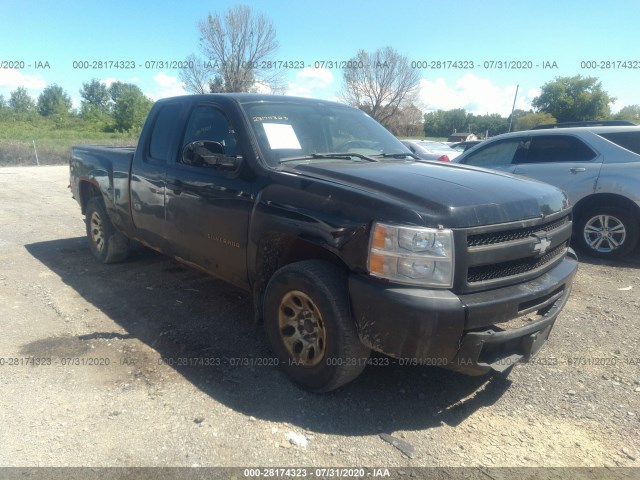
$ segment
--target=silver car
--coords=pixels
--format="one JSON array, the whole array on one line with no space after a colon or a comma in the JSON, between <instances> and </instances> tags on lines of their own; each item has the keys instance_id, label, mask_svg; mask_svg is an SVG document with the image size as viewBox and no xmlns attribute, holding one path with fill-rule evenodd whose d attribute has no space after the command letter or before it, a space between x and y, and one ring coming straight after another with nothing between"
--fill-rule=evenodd
<instances>
[{"instance_id":1,"label":"silver car","mask_svg":"<svg viewBox=\"0 0 640 480\"><path fill-rule=\"evenodd\" d=\"M608 126L531 130L499 135L464 153L453 161L458 163L501 170L529 177L557 186L566 192L574 206L574 239L578 247L593 256L604 258L616 257L630 252L638 242L640 227L640 126Z\"/></svg>"},{"instance_id":2,"label":"silver car","mask_svg":"<svg viewBox=\"0 0 640 480\"><path fill-rule=\"evenodd\" d=\"M458 156L461 152L455 150L443 143L434 141L422 140L401 139L399 140L417 156L421 159L428 160L434 160L447 162L451 161Z\"/></svg>"}]
</instances>

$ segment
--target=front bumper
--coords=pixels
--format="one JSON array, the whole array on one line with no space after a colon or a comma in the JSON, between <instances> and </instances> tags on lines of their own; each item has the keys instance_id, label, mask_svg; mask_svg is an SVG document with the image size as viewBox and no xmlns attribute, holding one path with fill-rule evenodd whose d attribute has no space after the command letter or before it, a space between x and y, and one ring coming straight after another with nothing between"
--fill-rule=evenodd
<instances>
[{"instance_id":1,"label":"front bumper","mask_svg":"<svg viewBox=\"0 0 640 480\"><path fill-rule=\"evenodd\" d=\"M482 375L492 370L503 371L519 361L528 361L546 341L557 317L567 301L577 268L577 259L570 249L569 253L561 263L536 279L523 283L477 293L457 295L447 290L431 290L419 288L391 286L367 277L351 275L349 281L352 310L361 341L372 349L396 358L408 360L412 363L438 365L470 375ZM535 312L537 319L513 329L511 323L522 323L522 318Z\"/></svg>"}]
</instances>

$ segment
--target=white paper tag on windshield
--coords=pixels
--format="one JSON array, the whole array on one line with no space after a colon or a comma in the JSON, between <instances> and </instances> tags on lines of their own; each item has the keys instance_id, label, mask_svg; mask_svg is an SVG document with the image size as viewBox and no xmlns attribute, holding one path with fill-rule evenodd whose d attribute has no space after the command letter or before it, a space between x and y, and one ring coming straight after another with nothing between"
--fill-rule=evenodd
<instances>
[{"instance_id":1,"label":"white paper tag on windshield","mask_svg":"<svg viewBox=\"0 0 640 480\"><path fill-rule=\"evenodd\" d=\"M285 124L262 123L271 149L301 149L301 146L292 126L293 125Z\"/></svg>"}]
</instances>

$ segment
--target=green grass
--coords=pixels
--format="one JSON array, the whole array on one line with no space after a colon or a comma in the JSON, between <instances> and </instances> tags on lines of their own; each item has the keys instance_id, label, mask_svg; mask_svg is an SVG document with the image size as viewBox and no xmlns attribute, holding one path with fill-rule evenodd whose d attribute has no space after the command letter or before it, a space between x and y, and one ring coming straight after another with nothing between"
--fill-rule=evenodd
<instances>
[{"instance_id":1,"label":"green grass","mask_svg":"<svg viewBox=\"0 0 640 480\"><path fill-rule=\"evenodd\" d=\"M17 165L36 165L36 150L39 163L45 165L66 164L69 160L71 146L77 144L128 145L136 145L138 132L131 132L121 133L99 131L104 126L97 124L89 124L73 119L66 119L62 122L35 117L24 121L8 120L0 121L0 166Z\"/></svg>"}]
</instances>

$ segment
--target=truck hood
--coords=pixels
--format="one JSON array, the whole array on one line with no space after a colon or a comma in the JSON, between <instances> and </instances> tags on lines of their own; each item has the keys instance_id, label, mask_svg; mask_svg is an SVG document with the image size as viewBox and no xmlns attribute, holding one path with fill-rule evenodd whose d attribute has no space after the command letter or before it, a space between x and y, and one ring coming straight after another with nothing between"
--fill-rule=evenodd
<instances>
[{"instance_id":1,"label":"truck hood","mask_svg":"<svg viewBox=\"0 0 640 480\"><path fill-rule=\"evenodd\" d=\"M395 203L399 203L413 210L422 217L426 225L441 225L451 228L462 228L518 221L550 215L566 208L570 205L565 194L555 187L536 181L497 172L462 165L408 162L352 163L333 162L298 165L292 168L299 175L320 179L364 191L378 199L382 196Z\"/></svg>"}]
</instances>

